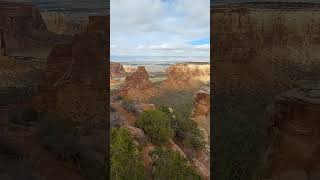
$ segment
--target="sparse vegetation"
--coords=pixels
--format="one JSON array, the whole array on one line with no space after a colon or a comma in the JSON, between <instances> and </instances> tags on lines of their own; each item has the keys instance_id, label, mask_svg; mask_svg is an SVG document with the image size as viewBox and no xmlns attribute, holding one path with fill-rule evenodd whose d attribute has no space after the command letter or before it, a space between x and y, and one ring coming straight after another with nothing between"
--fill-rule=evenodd
<instances>
[{"instance_id":1,"label":"sparse vegetation","mask_svg":"<svg viewBox=\"0 0 320 180\"><path fill-rule=\"evenodd\" d=\"M182 180L194 180L201 179L201 177L197 174L196 173L194 169L188 162L188 161L177 152L170 151L162 148L156 148L152 153L151 151L151 155L153 162L153 171L152 176L154 180L173 179Z\"/></svg>"},{"instance_id":2,"label":"sparse vegetation","mask_svg":"<svg viewBox=\"0 0 320 180\"><path fill-rule=\"evenodd\" d=\"M121 102L121 104L123 107L125 109L129 112L134 113L135 111L135 105L133 100L127 99L123 99Z\"/></svg>"},{"instance_id":3,"label":"sparse vegetation","mask_svg":"<svg viewBox=\"0 0 320 180\"><path fill-rule=\"evenodd\" d=\"M161 106L165 106L170 107L174 109L181 114L188 116L190 116L192 111L194 91L169 91L164 94L160 96L150 98L149 103L155 104L157 107Z\"/></svg>"},{"instance_id":4,"label":"sparse vegetation","mask_svg":"<svg viewBox=\"0 0 320 180\"><path fill-rule=\"evenodd\" d=\"M110 161L111 169L111 179L118 180L124 180L129 178L133 180L141 180L145 179L142 157L140 150L138 146L134 144L133 140L129 133L127 129L121 128L112 128L111 131Z\"/></svg>"},{"instance_id":5,"label":"sparse vegetation","mask_svg":"<svg viewBox=\"0 0 320 180\"><path fill-rule=\"evenodd\" d=\"M193 121L192 121L188 115L183 116L178 112L173 112L171 113L168 108L169 107L163 106L162 105L159 109L167 114L171 121L172 128L174 129L175 133L175 138L182 141L185 146L192 148L199 149L203 148L205 144L204 143L203 138L204 140L204 136L201 130L199 129L197 124Z\"/></svg>"},{"instance_id":6,"label":"sparse vegetation","mask_svg":"<svg viewBox=\"0 0 320 180\"><path fill-rule=\"evenodd\" d=\"M161 145L168 143L169 139L174 137L174 131L171 127L171 123L169 118L166 113L163 112L159 110L150 110L142 113L138 119L136 123L136 126L143 129L150 138L152 143L156 144Z\"/></svg>"}]
</instances>

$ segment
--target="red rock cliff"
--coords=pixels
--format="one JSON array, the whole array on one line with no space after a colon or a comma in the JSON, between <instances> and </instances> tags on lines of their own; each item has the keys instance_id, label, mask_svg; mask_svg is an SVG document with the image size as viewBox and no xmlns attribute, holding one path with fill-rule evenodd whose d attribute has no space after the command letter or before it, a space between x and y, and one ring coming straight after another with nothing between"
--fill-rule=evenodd
<instances>
[{"instance_id":1,"label":"red rock cliff","mask_svg":"<svg viewBox=\"0 0 320 180\"><path fill-rule=\"evenodd\" d=\"M141 66L139 67L138 67L137 71L132 74L129 76L127 76L125 81L121 88L120 87L119 95L125 97L132 99L138 99L146 97L148 97L148 95L151 95L152 84L149 79L149 75L145 68L146 67Z\"/></svg>"},{"instance_id":2,"label":"red rock cliff","mask_svg":"<svg viewBox=\"0 0 320 180\"><path fill-rule=\"evenodd\" d=\"M210 64L206 63L202 64L192 63L187 63L185 64L178 64L170 66L167 71L167 78L161 85L161 87L168 89L173 89L192 88L199 87L200 84L204 83L208 83L210 80Z\"/></svg>"}]
</instances>

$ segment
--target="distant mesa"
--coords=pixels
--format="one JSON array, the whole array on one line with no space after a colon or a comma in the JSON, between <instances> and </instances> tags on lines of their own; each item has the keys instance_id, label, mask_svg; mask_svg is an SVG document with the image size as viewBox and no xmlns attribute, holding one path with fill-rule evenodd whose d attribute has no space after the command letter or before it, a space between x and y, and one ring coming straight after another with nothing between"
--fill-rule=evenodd
<instances>
[{"instance_id":1,"label":"distant mesa","mask_svg":"<svg viewBox=\"0 0 320 180\"><path fill-rule=\"evenodd\" d=\"M210 65L209 63L203 64L183 63L185 64L178 64L170 66L167 71L167 79L161 84L161 88L168 89L177 90L186 88L187 89L194 89L199 88L200 85L203 84L209 83L210 79Z\"/></svg>"},{"instance_id":2,"label":"distant mesa","mask_svg":"<svg viewBox=\"0 0 320 180\"><path fill-rule=\"evenodd\" d=\"M198 89L204 84L208 84L210 81L210 63L200 64L186 63L184 64L178 64L170 66L167 71L167 78L158 85L152 84L149 78L149 74L143 66L138 67L136 71L126 77L126 79L119 92L120 96L129 98L130 99L136 99L145 100L151 97L159 95L164 92L168 90L193 90ZM111 74L122 71L122 67L118 64L113 64L114 68Z\"/></svg>"}]
</instances>

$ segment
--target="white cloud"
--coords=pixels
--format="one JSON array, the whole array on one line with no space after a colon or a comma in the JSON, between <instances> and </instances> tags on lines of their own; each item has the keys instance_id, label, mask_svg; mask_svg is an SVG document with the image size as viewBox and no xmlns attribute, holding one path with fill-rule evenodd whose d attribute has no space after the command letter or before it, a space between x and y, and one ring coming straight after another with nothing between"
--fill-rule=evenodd
<instances>
[{"instance_id":1,"label":"white cloud","mask_svg":"<svg viewBox=\"0 0 320 180\"><path fill-rule=\"evenodd\" d=\"M210 13L209 15L210 4L209 0L130 0L110 0L111 30L111 44L115 44L118 46L111 46L111 55L143 55L145 56L150 55L173 56L177 55L194 56L207 56L209 59L209 45L191 45L190 42L198 39L205 38L210 36Z\"/></svg>"}]
</instances>

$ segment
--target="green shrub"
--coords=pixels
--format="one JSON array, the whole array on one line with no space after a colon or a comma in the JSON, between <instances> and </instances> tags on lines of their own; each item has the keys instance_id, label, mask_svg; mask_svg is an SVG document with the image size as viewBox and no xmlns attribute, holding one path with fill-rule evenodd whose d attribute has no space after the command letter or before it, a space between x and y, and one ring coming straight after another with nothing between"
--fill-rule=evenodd
<instances>
[{"instance_id":1,"label":"green shrub","mask_svg":"<svg viewBox=\"0 0 320 180\"><path fill-rule=\"evenodd\" d=\"M188 161L177 152L171 151L161 148L157 148L152 152L150 154L151 156L153 161L152 168L153 166L153 171L152 176L154 180L172 179L181 180L192 180L201 179L201 177L197 174L196 173L194 169L191 165L189 165Z\"/></svg>"},{"instance_id":2,"label":"green shrub","mask_svg":"<svg viewBox=\"0 0 320 180\"><path fill-rule=\"evenodd\" d=\"M184 145L191 148L200 149L204 147L204 136L201 130L199 129L197 124L193 121L192 121L188 115L183 116L183 115L178 112L175 111L171 113L170 112L167 106L160 106L161 107L159 109L163 112L167 114L170 119L172 128L174 129L175 134L175 138L176 138L182 141Z\"/></svg>"},{"instance_id":3,"label":"green shrub","mask_svg":"<svg viewBox=\"0 0 320 180\"><path fill-rule=\"evenodd\" d=\"M136 126L143 129L146 133L151 139L152 143L160 145L162 144L166 144L169 140L171 138L174 136L174 132L171 126L170 120L166 113L163 112L159 110L150 110L142 113L136 122Z\"/></svg>"},{"instance_id":4,"label":"green shrub","mask_svg":"<svg viewBox=\"0 0 320 180\"><path fill-rule=\"evenodd\" d=\"M135 180L145 179L143 163L142 159L142 155L138 146L134 144L133 140L129 133L127 129L121 128L112 128L111 131L110 163L111 167L111 179L120 180L130 179Z\"/></svg>"}]
</instances>

